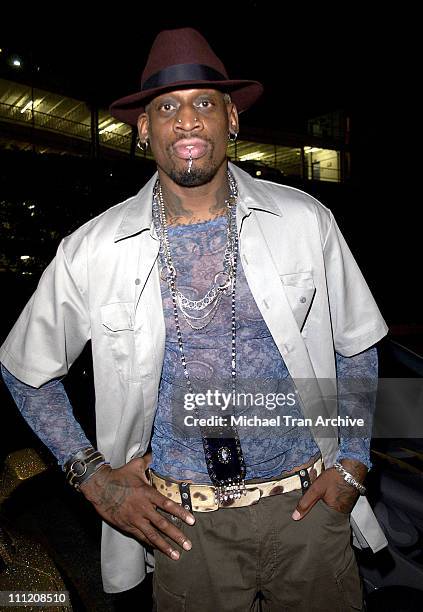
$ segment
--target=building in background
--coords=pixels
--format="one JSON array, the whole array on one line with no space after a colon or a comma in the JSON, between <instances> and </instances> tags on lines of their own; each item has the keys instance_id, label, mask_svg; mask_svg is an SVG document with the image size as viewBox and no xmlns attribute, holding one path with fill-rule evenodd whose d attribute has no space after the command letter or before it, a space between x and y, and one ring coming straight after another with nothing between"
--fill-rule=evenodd
<instances>
[{"instance_id":1,"label":"building in background","mask_svg":"<svg viewBox=\"0 0 423 612\"><path fill-rule=\"evenodd\" d=\"M4 149L29 150L42 154L53 153L98 157L100 152L105 158L143 157L142 152L136 149L136 131L113 118L105 108L97 108L81 100L7 79L0 79L0 147ZM257 176L268 174L281 180L343 182L350 178L349 151L346 141L348 121L342 112L338 111L309 121L307 131L299 134L250 128L242 123L240 138L234 143L229 143L228 154L231 160L242 165ZM152 159L147 151L145 157Z\"/></svg>"}]
</instances>

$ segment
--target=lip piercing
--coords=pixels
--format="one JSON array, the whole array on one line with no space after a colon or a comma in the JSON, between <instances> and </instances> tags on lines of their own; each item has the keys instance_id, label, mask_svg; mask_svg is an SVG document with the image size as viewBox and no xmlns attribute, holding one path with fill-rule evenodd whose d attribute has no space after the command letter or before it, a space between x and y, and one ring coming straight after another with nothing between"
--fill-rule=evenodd
<instances>
[{"instance_id":1,"label":"lip piercing","mask_svg":"<svg viewBox=\"0 0 423 612\"><path fill-rule=\"evenodd\" d=\"M191 151L192 150L192 146L190 146L186 148L190 149L189 150L189 154L188 167L187 172L190 173L191 171L192 166L193 162Z\"/></svg>"}]
</instances>

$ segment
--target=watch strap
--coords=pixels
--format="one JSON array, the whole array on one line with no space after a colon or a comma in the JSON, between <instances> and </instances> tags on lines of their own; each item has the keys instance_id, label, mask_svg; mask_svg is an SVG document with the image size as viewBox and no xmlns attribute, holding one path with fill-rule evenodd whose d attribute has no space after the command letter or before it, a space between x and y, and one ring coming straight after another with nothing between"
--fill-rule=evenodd
<instances>
[{"instance_id":1,"label":"watch strap","mask_svg":"<svg viewBox=\"0 0 423 612\"><path fill-rule=\"evenodd\" d=\"M67 481L71 486L78 490L81 484L85 483L101 466L108 464L105 460L104 454L92 447L87 447L80 450L71 457L66 463L64 467Z\"/></svg>"}]
</instances>

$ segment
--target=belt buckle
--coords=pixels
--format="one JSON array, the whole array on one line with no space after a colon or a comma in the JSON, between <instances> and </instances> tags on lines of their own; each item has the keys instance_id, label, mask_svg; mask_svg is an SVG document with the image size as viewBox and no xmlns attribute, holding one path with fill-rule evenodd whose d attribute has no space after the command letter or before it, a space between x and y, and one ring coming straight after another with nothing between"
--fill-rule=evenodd
<instances>
[{"instance_id":1,"label":"belt buckle","mask_svg":"<svg viewBox=\"0 0 423 612\"><path fill-rule=\"evenodd\" d=\"M232 508L243 507L253 505L258 503L262 497L262 493L258 485L253 488L246 488L240 497L231 499L224 500L218 504L218 509L223 508Z\"/></svg>"}]
</instances>

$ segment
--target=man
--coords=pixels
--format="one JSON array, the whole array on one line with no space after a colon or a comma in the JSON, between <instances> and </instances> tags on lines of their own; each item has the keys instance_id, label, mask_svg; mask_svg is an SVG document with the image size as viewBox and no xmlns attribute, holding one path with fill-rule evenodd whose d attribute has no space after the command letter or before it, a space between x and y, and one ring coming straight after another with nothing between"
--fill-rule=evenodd
<instances>
[{"instance_id":1,"label":"man","mask_svg":"<svg viewBox=\"0 0 423 612\"><path fill-rule=\"evenodd\" d=\"M310 426L308 435L301 435L299 426L281 428L278 435L259 438L229 418L202 424L204 398L198 396L201 381L211 392L214 381L227 379L232 399L248 380L263 381L263 389L278 391L282 382L292 386L299 399L283 405L285 420L292 424L326 406L319 382L340 377L375 379L378 361L373 345L386 334L386 325L330 212L310 196L290 188L253 179L226 161L227 140L237 138L239 117L262 93L259 82L229 80L224 67L200 34L190 28L161 32L153 44L142 78L140 92L115 102L111 108L113 116L138 128L141 147L150 146L159 171L136 196L106 211L66 238L0 352L4 376L25 418L65 467L69 482L80 490L103 517L102 568L105 591L119 592L139 584L151 559L140 543L156 548L154 591L157 610L249 610L261 604L271 610L343 610L361 608L360 584L350 541L349 515L361 543L378 550L385 542L364 497L363 481L369 465L368 437L341 437L340 442ZM91 338L95 383L98 452L74 420L60 380ZM196 428L188 434L181 415L191 399ZM229 414L236 415L239 407L235 401ZM213 394L217 407L223 395Z\"/></svg>"}]
</instances>

